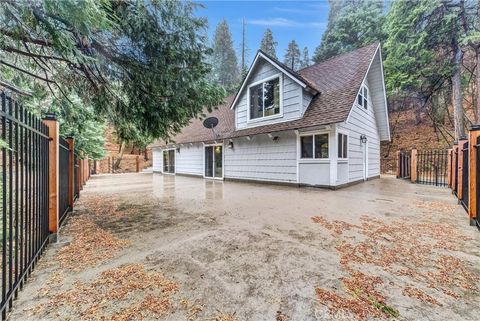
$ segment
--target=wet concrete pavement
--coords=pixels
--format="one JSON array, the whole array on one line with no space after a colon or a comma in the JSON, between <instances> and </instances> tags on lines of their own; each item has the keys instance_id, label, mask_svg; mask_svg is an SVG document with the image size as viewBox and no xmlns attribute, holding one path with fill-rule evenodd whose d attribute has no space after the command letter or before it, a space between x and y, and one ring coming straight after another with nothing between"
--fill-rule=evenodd
<instances>
[{"instance_id":1,"label":"wet concrete pavement","mask_svg":"<svg viewBox=\"0 0 480 321\"><path fill-rule=\"evenodd\" d=\"M199 178L144 173L140 174L103 175L93 177L82 192L78 211L82 211L82 199L116 197L117 206L133 210L135 214L116 218L96 219L97 225L121 238L130 240L131 244L112 259L80 273L66 273L66 283L71 284L74 280L89 281L103 271L129 263L140 262L145 263L178 282L180 290L178 296L200 304L204 307L197 320L207 320L215 310L234 315L237 320L330 320L335 318L316 299L315 286L340 289L339 279L345 275L336 250L338 239L311 221L313 216L320 216L329 221L337 220L360 226L363 217L367 215L386 223L402 220L448 224L478 244L478 232L468 226L467 216L447 189L412 184L389 177L373 180L336 191L321 189L206 180ZM476 314L468 310L472 297L455 300L442 299L443 307L422 304L396 293L388 300L406 320L475 320ZM30 313L50 272L49 267L40 264L15 305L11 320L38 320L43 318ZM475 274L480 267L479 250L462 245L461 250L454 252L460 257L466 257ZM43 260L52 259L64 242L69 243L68 236L60 236L60 244L51 246ZM63 310L56 314L46 314L43 319L68 320L76 317ZM174 309L164 320L187 320L188 314L180 309ZM420 204L442 204L437 216L434 211ZM375 274L375 267L365 266L364 270ZM286 319L279 319L279 312Z\"/></svg>"}]
</instances>

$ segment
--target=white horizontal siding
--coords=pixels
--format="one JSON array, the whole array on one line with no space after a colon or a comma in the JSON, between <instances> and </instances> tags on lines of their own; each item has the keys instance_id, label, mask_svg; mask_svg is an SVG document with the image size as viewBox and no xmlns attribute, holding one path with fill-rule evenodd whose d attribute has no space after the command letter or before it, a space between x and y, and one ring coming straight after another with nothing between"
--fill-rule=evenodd
<instances>
[{"instance_id":1,"label":"white horizontal siding","mask_svg":"<svg viewBox=\"0 0 480 321\"><path fill-rule=\"evenodd\" d=\"M187 145L183 145L179 147L180 151L176 150L176 157L175 172L179 174L196 175L203 176L203 144L195 144L191 145L189 144Z\"/></svg>"},{"instance_id":2,"label":"white horizontal siding","mask_svg":"<svg viewBox=\"0 0 480 321\"><path fill-rule=\"evenodd\" d=\"M225 178L266 181L283 182L296 182L296 170L297 166L296 159L296 136L294 132L283 132L278 134L279 139L276 143L266 135L260 135L252 136L250 141L245 138L233 139L234 149L225 148L224 167L224 174Z\"/></svg>"},{"instance_id":3,"label":"white horizontal siding","mask_svg":"<svg viewBox=\"0 0 480 321\"><path fill-rule=\"evenodd\" d=\"M152 163L153 171L156 172L161 172L162 170L163 165L162 150L159 148L153 148L152 153Z\"/></svg>"},{"instance_id":4,"label":"white horizontal siding","mask_svg":"<svg viewBox=\"0 0 480 321\"><path fill-rule=\"evenodd\" d=\"M236 109L235 120L236 118L236 129L243 129L263 125L273 124L279 122L297 119L301 117L303 110L303 104L307 101L303 101L302 92L303 88L286 75L282 75L283 79L283 86L282 90L283 98L283 116L279 118L252 122L248 123L248 108L247 104L248 86L251 84L282 72L274 66L264 60L260 59L257 64L251 75L249 80L240 96L239 100L234 108Z\"/></svg>"},{"instance_id":5,"label":"white horizontal siding","mask_svg":"<svg viewBox=\"0 0 480 321\"><path fill-rule=\"evenodd\" d=\"M380 140L377 123L375 115L371 92L374 87L369 84L368 76L365 82L369 90L368 101L368 109L366 110L355 102L346 124L339 125L339 129L346 129L349 135L348 144L348 154L349 168L348 172L349 182L351 182L363 179L364 173L364 156L363 145L360 141L360 135L366 135L368 142L368 173L367 177L371 177L380 175Z\"/></svg>"},{"instance_id":6,"label":"white horizontal siding","mask_svg":"<svg viewBox=\"0 0 480 321\"><path fill-rule=\"evenodd\" d=\"M380 138L380 140L384 141L388 141L390 138L388 123L388 115L385 98L383 78L383 72L381 62L380 51L377 51L376 55L371 65L369 73L367 77L371 89L370 89L372 101L373 106L375 106L374 110L375 114L375 118Z\"/></svg>"},{"instance_id":7,"label":"white horizontal siding","mask_svg":"<svg viewBox=\"0 0 480 321\"><path fill-rule=\"evenodd\" d=\"M299 163L299 183L303 184L315 186L330 186L330 162L325 163Z\"/></svg>"}]
</instances>

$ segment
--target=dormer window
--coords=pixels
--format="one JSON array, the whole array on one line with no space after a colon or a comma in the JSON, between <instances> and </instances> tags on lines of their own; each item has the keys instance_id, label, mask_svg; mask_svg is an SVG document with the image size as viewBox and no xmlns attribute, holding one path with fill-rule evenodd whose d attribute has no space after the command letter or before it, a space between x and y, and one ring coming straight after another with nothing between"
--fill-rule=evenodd
<instances>
[{"instance_id":1,"label":"dormer window","mask_svg":"<svg viewBox=\"0 0 480 321\"><path fill-rule=\"evenodd\" d=\"M248 89L249 107L249 119L251 120L279 115L281 112L281 93L280 89L281 85L281 75L277 75L270 78L250 85Z\"/></svg>"},{"instance_id":2,"label":"dormer window","mask_svg":"<svg viewBox=\"0 0 480 321\"><path fill-rule=\"evenodd\" d=\"M357 98L357 103L366 110L368 109L368 91L367 87L363 85L362 88L361 88Z\"/></svg>"}]
</instances>

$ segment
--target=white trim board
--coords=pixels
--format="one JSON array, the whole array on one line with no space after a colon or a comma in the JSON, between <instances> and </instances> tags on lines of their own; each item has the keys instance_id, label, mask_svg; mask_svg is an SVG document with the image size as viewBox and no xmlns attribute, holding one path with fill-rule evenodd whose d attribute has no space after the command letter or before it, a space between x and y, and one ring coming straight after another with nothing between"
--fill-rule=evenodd
<instances>
[{"instance_id":1,"label":"white trim board","mask_svg":"<svg viewBox=\"0 0 480 321\"><path fill-rule=\"evenodd\" d=\"M244 79L240 88L237 92L233 102L232 103L230 108L233 109L242 93L245 88L245 86L248 81L255 66L256 65L259 58L265 59L268 62L274 66L298 84L303 88L304 88L308 87L306 83L300 80L284 68L277 63L271 59L261 51L258 51L255 57L253 62L250 67L246 76Z\"/></svg>"}]
</instances>

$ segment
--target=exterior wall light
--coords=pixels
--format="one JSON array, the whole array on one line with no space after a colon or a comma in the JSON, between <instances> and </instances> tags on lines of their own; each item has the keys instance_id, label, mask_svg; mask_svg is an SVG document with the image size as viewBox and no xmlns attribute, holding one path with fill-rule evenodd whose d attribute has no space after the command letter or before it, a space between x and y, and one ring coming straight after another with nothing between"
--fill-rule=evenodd
<instances>
[{"instance_id":1,"label":"exterior wall light","mask_svg":"<svg viewBox=\"0 0 480 321\"><path fill-rule=\"evenodd\" d=\"M367 144L367 136L365 135L361 135L360 138L361 143L365 144L366 142Z\"/></svg>"},{"instance_id":2,"label":"exterior wall light","mask_svg":"<svg viewBox=\"0 0 480 321\"><path fill-rule=\"evenodd\" d=\"M232 140L230 140L228 144L228 149L233 149L234 148L234 144Z\"/></svg>"},{"instance_id":3,"label":"exterior wall light","mask_svg":"<svg viewBox=\"0 0 480 321\"><path fill-rule=\"evenodd\" d=\"M278 142L279 140L279 136L275 136L272 138L274 142Z\"/></svg>"},{"instance_id":4,"label":"exterior wall light","mask_svg":"<svg viewBox=\"0 0 480 321\"><path fill-rule=\"evenodd\" d=\"M180 147L177 147L176 151L178 152L176 153L180 153Z\"/></svg>"}]
</instances>

